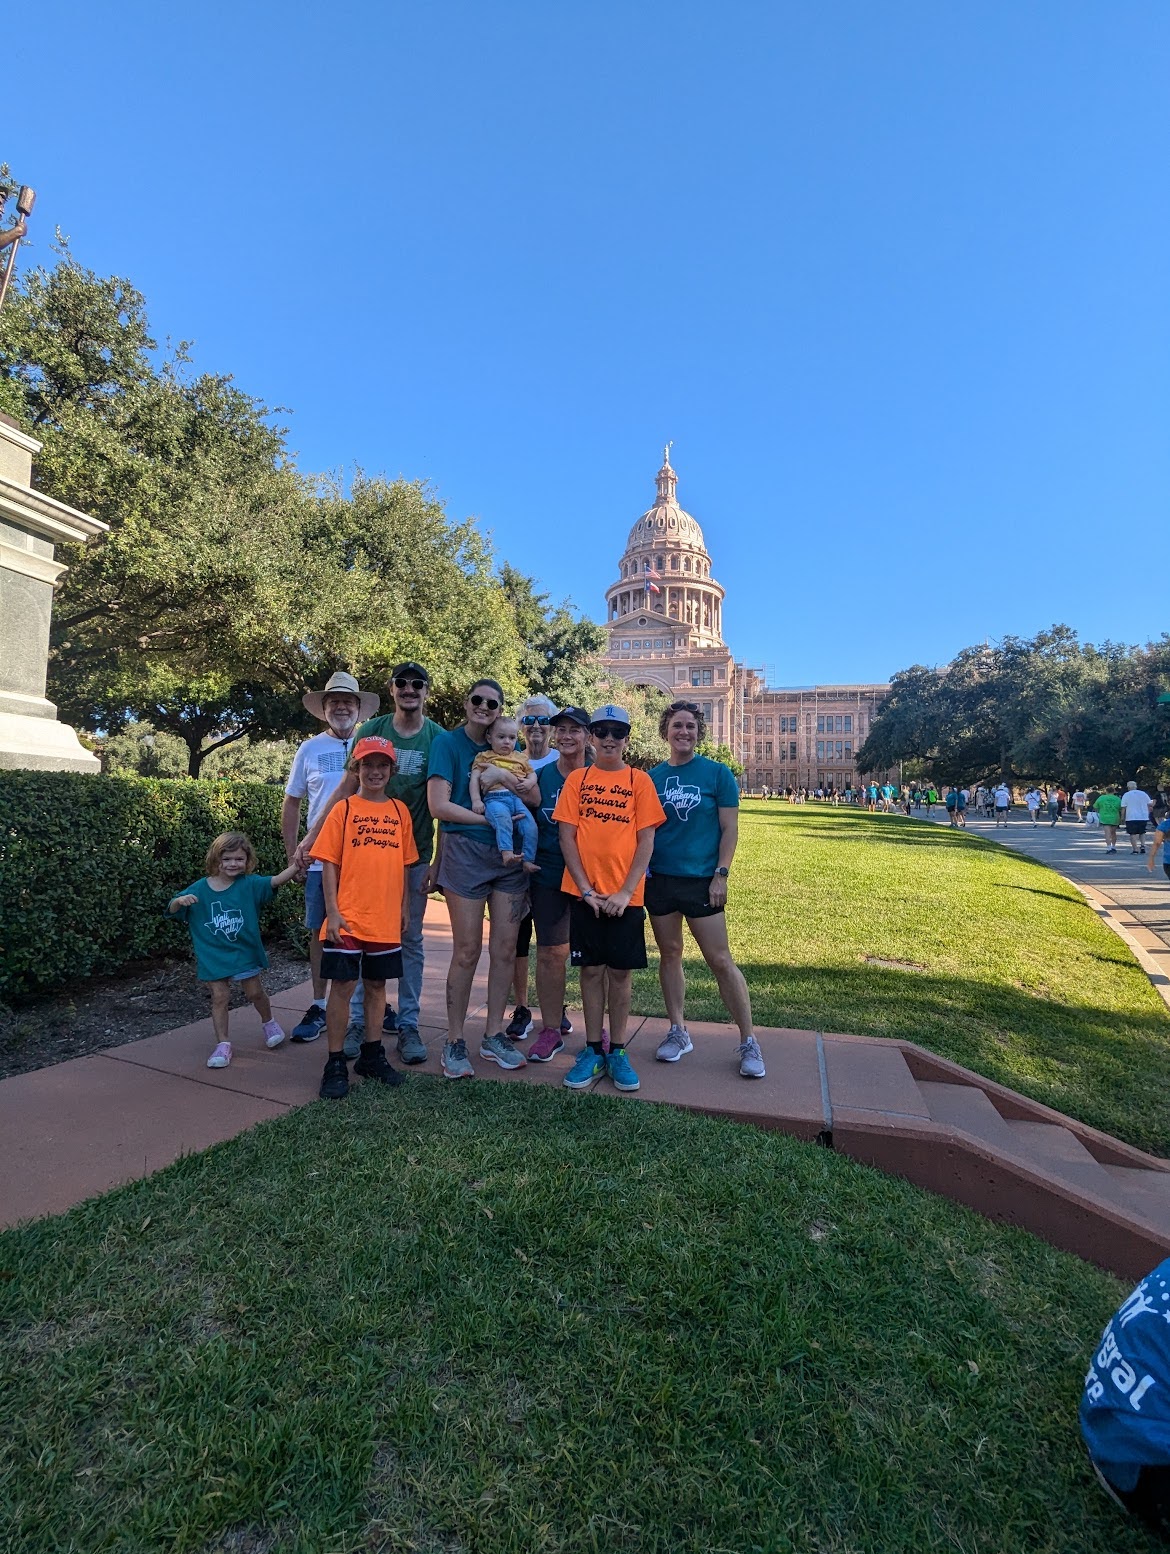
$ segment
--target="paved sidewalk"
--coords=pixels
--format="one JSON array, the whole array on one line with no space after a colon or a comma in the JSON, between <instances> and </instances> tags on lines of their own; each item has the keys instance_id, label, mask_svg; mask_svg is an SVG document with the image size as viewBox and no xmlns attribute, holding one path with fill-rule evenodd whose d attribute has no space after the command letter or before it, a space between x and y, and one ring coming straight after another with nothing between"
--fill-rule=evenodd
<instances>
[{"instance_id":1,"label":"paved sidewalk","mask_svg":"<svg viewBox=\"0 0 1170 1554\"><path fill-rule=\"evenodd\" d=\"M1148 856L1133 856L1124 830L1119 831L1116 853L1106 854L1102 831L1067 818L1054 826L1045 818L1034 828L1023 809L1014 806L1007 827L968 814L966 832L1007 845L1051 867L1082 888L1101 915L1134 948L1156 987L1170 1005L1170 884L1159 862L1152 874L1147 868ZM948 818L937 810L928 819L945 826ZM922 812L913 812L912 818L926 819Z\"/></svg>"}]
</instances>

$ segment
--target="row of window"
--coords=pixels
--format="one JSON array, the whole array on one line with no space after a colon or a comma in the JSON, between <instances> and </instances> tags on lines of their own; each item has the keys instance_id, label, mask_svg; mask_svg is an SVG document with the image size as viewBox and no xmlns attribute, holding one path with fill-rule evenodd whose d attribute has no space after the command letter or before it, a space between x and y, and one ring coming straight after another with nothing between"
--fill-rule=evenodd
<instances>
[{"instance_id":1,"label":"row of window","mask_svg":"<svg viewBox=\"0 0 1170 1554\"><path fill-rule=\"evenodd\" d=\"M785 741L778 741L777 759L795 761L797 758L797 741L791 741L787 743L787 756ZM773 755L773 741L767 740L755 740L755 754L757 759L771 759Z\"/></svg>"},{"instance_id":2,"label":"row of window","mask_svg":"<svg viewBox=\"0 0 1170 1554\"><path fill-rule=\"evenodd\" d=\"M816 741L817 760L852 759L852 740L836 741Z\"/></svg>"},{"instance_id":3,"label":"row of window","mask_svg":"<svg viewBox=\"0 0 1170 1554\"><path fill-rule=\"evenodd\" d=\"M613 638L613 648L625 650L666 649L672 649L674 645L674 638L660 638L656 639L636 639L619 641Z\"/></svg>"},{"instance_id":4,"label":"row of window","mask_svg":"<svg viewBox=\"0 0 1170 1554\"><path fill-rule=\"evenodd\" d=\"M681 557L681 568L679 555L675 554L670 557L670 569L690 573L692 569L691 557L687 556ZM621 574L622 578L639 576L640 571L652 570L651 568L639 565L638 561L622 563ZM710 575L709 564L700 560L695 560L693 570L696 575L706 577ZM661 572L665 570L665 559L663 554L659 553L652 558L654 565L652 569Z\"/></svg>"},{"instance_id":5,"label":"row of window","mask_svg":"<svg viewBox=\"0 0 1170 1554\"><path fill-rule=\"evenodd\" d=\"M843 715L818 715L817 720L817 732L825 734L853 732L853 719L851 714Z\"/></svg>"}]
</instances>

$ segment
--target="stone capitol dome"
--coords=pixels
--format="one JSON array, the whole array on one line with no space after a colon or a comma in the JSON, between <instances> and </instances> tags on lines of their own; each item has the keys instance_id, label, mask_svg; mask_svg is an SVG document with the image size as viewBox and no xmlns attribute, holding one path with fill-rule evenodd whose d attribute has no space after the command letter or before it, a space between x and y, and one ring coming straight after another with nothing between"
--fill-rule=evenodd
<instances>
[{"instance_id":1,"label":"stone capitol dome","mask_svg":"<svg viewBox=\"0 0 1170 1554\"><path fill-rule=\"evenodd\" d=\"M606 666L631 683L663 690L669 694L692 693L700 700L716 741L726 740L731 732L732 657L722 638L723 587L712 577L710 558L699 523L677 501L677 475L671 465L668 444L656 480L656 501L632 526L618 566L618 579L606 590L608 647L605 657Z\"/></svg>"}]
</instances>

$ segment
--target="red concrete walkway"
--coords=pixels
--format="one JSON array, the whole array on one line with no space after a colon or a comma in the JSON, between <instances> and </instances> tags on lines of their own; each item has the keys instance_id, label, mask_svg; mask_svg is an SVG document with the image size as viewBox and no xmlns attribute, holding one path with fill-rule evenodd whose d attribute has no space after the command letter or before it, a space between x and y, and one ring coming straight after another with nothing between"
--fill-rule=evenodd
<instances>
[{"instance_id":1,"label":"red concrete walkway","mask_svg":"<svg viewBox=\"0 0 1170 1554\"><path fill-rule=\"evenodd\" d=\"M634 1017L629 1043L642 1088L624 1100L663 1102L820 1141L853 1158L906 1178L1003 1221L1018 1224L1125 1277L1139 1277L1170 1252L1170 1163L1155 1159L906 1043L812 1031L764 1029L757 1032L768 1070L765 1080L745 1081L737 1073L735 1030L723 1024L691 1024L696 1050L677 1065L657 1064L652 1055L667 1026L663 1019ZM204 1066L213 1042L210 1020L0 1082L0 1226L58 1211L315 1098L324 1056L324 1042L265 1050L257 1018L251 1008L232 1012L234 1060L226 1071ZM438 1075L449 933L445 912L433 903L426 918L427 966L420 1027L431 1056L413 1072ZM577 1015L577 1033L553 1062L507 1073L473 1055L479 1077L506 1083L560 1084L580 1045L583 1024ZM277 1015L289 1029L307 1005L308 984L272 997ZM480 965L467 1028L474 1031L483 1012L486 953ZM594 1090L617 1095L604 1079Z\"/></svg>"}]
</instances>

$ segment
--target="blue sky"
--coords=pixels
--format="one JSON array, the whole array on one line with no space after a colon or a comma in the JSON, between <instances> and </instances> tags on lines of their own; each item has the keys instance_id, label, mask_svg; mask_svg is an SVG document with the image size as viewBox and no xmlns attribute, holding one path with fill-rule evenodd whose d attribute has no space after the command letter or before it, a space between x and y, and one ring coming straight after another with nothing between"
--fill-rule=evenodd
<instances>
[{"instance_id":1,"label":"blue sky","mask_svg":"<svg viewBox=\"0 0 1170 1554\"><path fill-rule=\"evenodd\" d=\"M42 0L37 28L9 29L6 77L17 94L0 153L38 193L35 258L59 223L83 264L130 277L147 295L156 334L193 340L196 362L290 412L291 439L304 469L382 471L430 480L455 516L477 515L505 557L598 619L629 527L649 502L664 440L673 439L681 503L699 519L727 598L724 632L736 655L785 683L880 678L913 661L942 662L967 642L1067 621L1091 640L1142 641L1170 627L1152 557L1166 536L1170 464L1169 8L1164 3L730 3L416 1L98 6Z\"/></svg>"}]
</instances>

